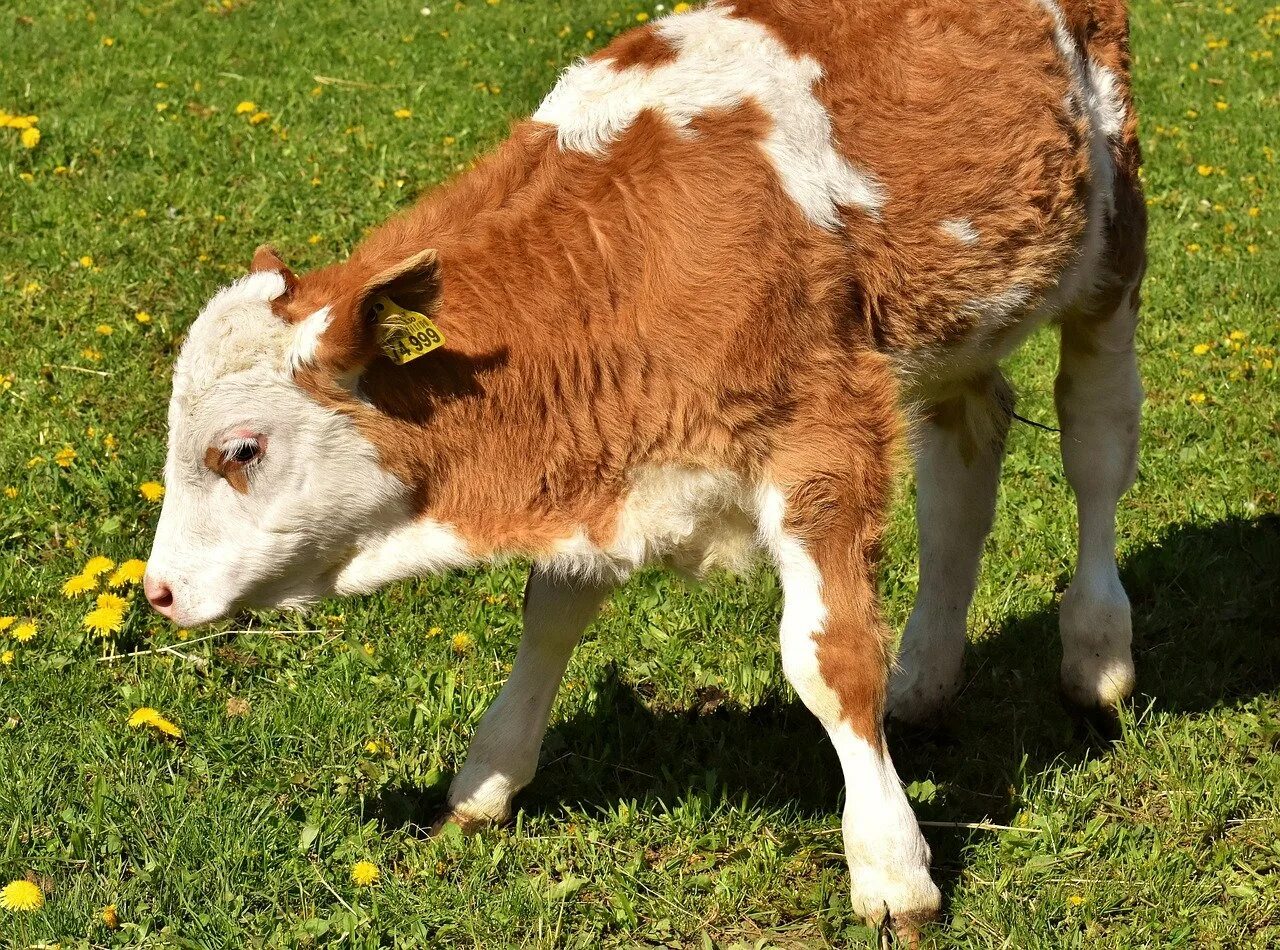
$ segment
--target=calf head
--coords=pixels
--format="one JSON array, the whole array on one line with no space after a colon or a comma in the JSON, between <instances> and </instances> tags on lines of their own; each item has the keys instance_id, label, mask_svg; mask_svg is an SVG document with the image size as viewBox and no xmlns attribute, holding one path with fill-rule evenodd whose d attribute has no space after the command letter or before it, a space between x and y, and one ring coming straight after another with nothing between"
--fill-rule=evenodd
<instances>
[{"instance_id":1,"label":"calf head","mask_svg":"<svg viewBox=\"0 0 1280 950\"><path fill-rule=\"evenodd\" d=\"M145 578L147 597L159 611L185 627L213 621L246 607L290 607L311 602L333 590L335 576L362 544L410 518L410 490L380 465L377 451L338 403L315 398L317 388L349 394L357 391L360 372L379 352L371 301L380 294L412 294L418 305L436 290L435 255L427 250L385 267L342 264L296 278L269 248L260 248L249 274L212 297L191 327L174 369L165 475L166 494Z\"/></svg>"}]
</instances>

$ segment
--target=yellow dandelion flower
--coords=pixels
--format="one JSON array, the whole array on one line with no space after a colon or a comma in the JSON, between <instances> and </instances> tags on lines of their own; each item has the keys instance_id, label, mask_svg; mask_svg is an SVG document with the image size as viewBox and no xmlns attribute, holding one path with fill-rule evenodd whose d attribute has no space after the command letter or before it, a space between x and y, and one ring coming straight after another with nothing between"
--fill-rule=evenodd
<instances>
[{"instance_id":1,"label":"yellow dandelion flower","mask_svg":"<svg viewBox=\"0 0 1280 950\"><path fill-rule=\"evenodd\" d=\"M641 23L645 22L650 18L648 13L642 11L636 14L635 17L636 22L640 22Z\"/></svg>"},{"instance_id":2,"label":"yellow dandelion flower","mask_svg":"<svg viewBox=\"0 0 1280 950\"><path fill-rule=\"evenodd\" d=\"M366 860L355 863L351 870L352 882L361 887L370 887L380 879L380 872L377 866L371 862Z\"/></svg>"},{"instance_id":3,"label":"yellow dandelion flower","mask_svg":"<svg viewBox=\"0 0 1280 950\"><path fill-rule=\"evenodd\" d=\"M108 592L97 595L96 602L97 607L102 609L117 610L123 612L128 606L129 602L126 598Z\"/></svg>"},{"instance_id":4,"label":"yellow dandelion flower","mask_svg":"<svg viewBox=\"0 0 1280 950\"><path fill-rule=\"evenodd\" d=\"M55 454L54 459L58 466L64 468L69 468L77 457L77 453L75 449L70 447L64 447Z\"/></svg>"},{"instance_id":5,"label":"yellow dandelion flower","mask_svg":"<svg viewBox=\"0 0 1280 950\"><path fill-rule=\"evenodd\" d=\"M376 650L373 644L369 643L363 643L362 649L366 656L370 656L371 657L375 655Z\"/></svg>"},{"instance_id":6,"label":"yellow dandelion flower","mask_svg":"<svg viewBox=\"0 0 1280 950\"><path fill-rule=\"evenodd\" d=\"M0 908L14 911L33 912L39 909L44 903L44 897L40 888L35 884L26 880L15 880L6 885L0 892Z\"/></svg>"},{"instance_id":7,"label":"yellow dandelion flower","mask_svg":"<svg viewBox=\"0 0 1280 950\"><path fill-rule=\"evenodd\" d=\"M136 321L141 324L147 324L151 323L152 319L151 315L145 311L139 311L134 316Z\"/></svg>"},{"instance_id":8,"label":"yellow dandelion flower","mask_svg":"<svg viewBox=\"0 0 1280 950\"><path fill-rule=\"evenodd\" d=\"M308 243L313 244L318 244L322 237L318 234L311 234L308 239Z\"/></svg>"},{"instance_id":9,"label":"yellow dandelion flower","mask_svg":"<svg viewBox=\"0 0 1280 950\"><path fill-rule=\"evenodd\" d=\"M19 490L14 486L6 486L4 490L5 496L10 499L16 499L19 494Z\"/></svg>"},{"instance_id":10,"label":"yellow dandelion flower","mask_svg":"<svg viewBox=\"0 0 1280 950\"><path fill-rule=\"evenodd\" d=\"M100 335L108 336L114 334L114 329L106 323L97 325L96 332Z\"/></svg>"},{"instance_id":11,"label":"yellow dandelion flower","mask_svg":"<svg viewBox=\"0 0 1280 950\"><path fill-rule=\"evenodd\" d=\"M30 281L24 285L21 291L22 296L28 297L37 294L42 288L38 281Z\"/></svg>"},{"instance_id":12,"label":"yellow dandelion flower","mask_svg":"<svg viewBox=\"0 0 1280 950\"><path fill-rule=\"evenodd\" d=\"M37 455L27 461L26 465L28 469L34 468L44 463L45 459L43 456Z\"/></svg>"},{"instance_id":13,"label":"yellow dandelion flower","mask_svg":"<svg viewBox=\"0 0 1280 950\"><path fill-rule=\"evenodd\" d=\"M1195 405L1199 405L1204 404L1207 398L1205 392L1195 392L1188 395L1188 400Z\"/></svg>"},{"instance_id":14,"label":"yellow dandelion flower","mask_svg":"<svg viewBox=\"0 0 1280 950\"><path fill-rule=\"evenodd\" d=\"M40 130L34 127L23 129L20 135L20 143L28 150L36 148L41 139L41 135Z\"/></svg>"},{"instance_id":15,"label":"yellow dandelion flower","mask_svg":"<svg viewBox=\"0 0 1280 950\"><path fill-rule=\"evenodd\" d=\"M87 614L81 622L84 627L99 636L106 638L121 630L124 623L124 619L122 610L106 607L98 607Z\"/></svg>"},{"instance_id":16,"label":"yellow dandelion flower","mask_svg":"<svg viewBox=\"0 0 1280 950\"><path fill-rule=\"evenodd\" d=\"M0 665L10 665L14 662L15 654L12 649L5 649L0 655Z\"/></svg>"},{"instance_id":17,"label":"yellow dandelion flower","mask_svg":"<svg viewBox=\"0 0 1280 950\"><path fill-rule=\"evenodd\" d=\"M1198 343L1193 348L1193 353L1196 355L1204 355L1209 352L1212 348L1211 344L1205 343Z\"/></svg>"},{"instance_id":18,"label":"yellow dandelion flower","mask_svg":"<svg viewBox=\"0 0 1280 950\"><path fill-rule=\"evenodd\" d=\"M1250 244L1246 246L1247 253L1253 255L1257 254L1259 250L1259 246L1256 244Z\"/></svg>"},{"instance_id":19,"label":"yellow dandelion flower","mask_svg":"<svg viewBox=\"0 0 1280 950\"><path fill-rule=\"evenodd\" d=\"M1207 177L1213 173L1214 169L1212 165L1201 164L1197 166L1197 171L1200 176Z\"/></svg>"},{"instance_id":20,"label":"yellow dandelion flower","mask_svg":"<svg viewBox=\"0 0 1280 950\"><path fill-rule=\"evenodd\" d=\"M119 588L132 583L138 583L145 575L146 563L139 559L129 559L121 564L111 576L108 581L108 586L112 588Z\"/></svg>"},{"instance_id":21,"label":"yellow dandelion flower","mask_svg":"<svg viewBox=\"0 0 1280 950\"><path fill-rule=\"evenodd\" d=\"M68 579L62 586L61 590L64 596L69 598L97 589L97 578L87 574L79 574Z\"/></svg>"},{"instance_id":22,"label":"yellow dandelion flower","mask_svg":"<svg viewBox=\"0 0 1280 950\"><path fill-rule=\"evenodd\" d=\"M462 654L469 650L473 642L471 637L465 633L458 633L453 636L450 641L451 649L456 653Z\"/></svg>"},{"instance_id":23,"label":"yellow dandelion flower","mask_svg":"<svg viewBox=\"0 0 1280 950\"><path fill-rule=\"evenodd\" d=\"M89 268L93 266L94 260L92 256L88 255L84 255L79 258L79 263L82 268Z\"/></svg>"},{"instance_id":24,"label":"yellow dandelion flower","mask_svg":"<svg viewBox=\"0 0 1280 950\"><path fill-rule=\"evenodd\" d=\"M139 487L139 492L144 499L149 502L156 502L163 498L165 491L164 486L159 483L152 481L142 483Z\"/></svg>"},{"instance_id":25,"label":"yellow dandelion flower","mask_svg":"<svg viewBox=\"0 0 1280 950\"><path fill-rule=\"evenodd\" d=\"M105 47L113 47L115 44L115 38L108 36L103 36L101 39L101 45Z\"/></svg>"},{"instance_id":26,"label":"yellow dandelion flower","mask_svg":"<svg viewBox=\"0 0 1280 950\"><path fill-rule=\"evenodd\" d=\"M16 621L16 616L2 616L0 619L0 633L12 626Z\"/></svg>"},{"instance_id":27,"label":"yellow dandelion flower","mask_svg":"<svg viewBox=\"0 0 1280 950\"><path fill-rule=\"evenodd\" d=\"M119 919L117 910L115 904L109 904L101 909L100 916L103 923L109 930L116 930L119 926Z\"/></svg>"},{"instance_id":28,"label":"yellow dandelion flower","mask_svg":"<svg viewBox=\"0 0 1280 950\"><path fill-rule=\"evenodd\" d=\"M114 561L104 556L99 555L91 558L86 564L83 570L83 575L91 577L97 577L108 572L116 566Z\"/></svg>"},{"instance_id":29,"label":"yellow dandelion flower","mask_svg":"<svg viewBox=\"0 0 1280 950\"><path fill-rule=\"evenodd\" d=\"M19 173L19 178L23 181L29 184L34 182L34 174L27 172Z\"/></svg>"},{"instance_id":30,"label":"yellow dandelion flower","mask_svg":"<svg viewBox=\"0 0 1280 950\"><path fill-rule=\"evenodd\" d=\"M249 119L250 124L257 126L270 118L270 113L265 111L259 111L252 114Z\"/></svg>"},{"instance_id":31,"label":"yellow dandelion flower","mask_svg":"<svg viewBox=\"0 0 1280 950\"><path fill-rule=\"evenodd\" d=\"M257 106L251 99L239 102L235 108L235 114L257 113Z\"/></svg>"},{"instance_id":32,"label":"yellow dandelion flower","mask_svg":"<svg viewBox=\"0 0 1280 950\"><path fill-rule=\"evenodd\" d=\"M443 631L441 627L433 625L427 630L427 636L432 638L440 636Z\"/></svg>"},{"instance_id":33,"label":"yellow dandelion flower","mask_svg":"<svg viewBox=\"0 0 1280 950\"><path fill-rule=\"evenodd\" d=\"M367 753L371 755L390 755L392 750L389 744L383 740L377 739L370 739L365 743L364 748Z\"/></svg>"},{"instance_id":34,"label":"yellow dandelion flower","mask_svg":"<svg viewBox=\"0 0 1280 950\"><path fill-rule=\"evenodd\" d=\"M102 358L102 353L94 347L86 347L81 351L83 357L92 361L100 361Z\"/></svg>"},{"instance_id":35,"label":"yellow dandelion flower","mask_svg":"<svg viewBox=\"0 0 1280 950\"><path fill-rule=\"evenodd\" d=\"M1215 108L1219 111L1226 111L1229 107L1229 103L1223 100L1219 100L1215 102Z\"/></svg>"},{"instance_id":36,"label":"yellow dandelion flower","mask_svg":"<svg viewBox=\"0 0 1280 950\"><path fill-rule=\"evenodd\" d=\"M1232 330L1229 335L1229 339L1233 341L1241 341L1247 338L1247 332L1240 330Z\"/></svg>"},{"instance_id":37,"label":"yellow dandelion flower","mask_svg":"<svg viewBox=\"0 0 1280 950\"><path fill-rule=\"evenodd\" d=\"M11 635L14 639L21 643L25 643L34 638L37 632L37 624L33 621L26 621L13 628Z\"/></svg>"},{"instance_id":38,"label":"yellow dandelion flower","mask_svg":"<svg viewBox=\"0 0 1280 950\"><path fill-rule=\"evenodd\" d=\"M394 116L398 119L407 119L412 117L412 111L407 108L399 108L394 111Z\"/></svg>"},{"instance_id":39,"label":"yellow dandelion flower","mask_svg":"<svg viewBox=\"0 0 1280 950\"><path fill-rule=\"evenodd\" d=\"M1079 906L1085 902L1084 898L1078 895L1071 895L1067 898L1067 902L1072 906Z\"/></svg>"},{"instance_id":40,"label":"yellow dandelion flower","mask_svg":"<svg viewBox=\"0 0 1280 950\"><path fill-rule=\"evenodd\" d=\"M152 707L139 707L127 718L127 725L134 728L149 727L169 737L178 738L182 736L182 730Z\"/></svg>"},{"instance_id":41,"label":"yellow dandelion flower","mask_svg":"<svg viewBox=\"0 0 1280 950\"><path fill-rule=\"evenodd\" d=\"M672 8L672 13L679 14L686 12L691 9L691 4L687 2L678 2Z\"/></svg>"},{"instance_id":42,"label":"yellow dandelion flower","mask_svg":"<svg viewBox=\"0 0 1280 950\"><path fill-rule=\"evenodd\" d=\"M1188 243L1185 247L1186 251L1190 254L1194 254L1199 252L1201 250L1201 246L1197 243Z\"/></svg>"}]
</instances>

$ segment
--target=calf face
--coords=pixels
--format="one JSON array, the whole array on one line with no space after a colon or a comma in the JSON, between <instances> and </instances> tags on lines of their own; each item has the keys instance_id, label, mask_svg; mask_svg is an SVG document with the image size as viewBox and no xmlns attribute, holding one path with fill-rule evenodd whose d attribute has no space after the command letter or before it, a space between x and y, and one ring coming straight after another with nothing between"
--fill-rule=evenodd
<instances>
[{"instance_id":1,"label":"calf face","mask_svg":"<svg viewBox=\"0 0 1280 950\"><path fill-rule=\"evenodd\" d=\"M215 295L195 321L176 364L170 408L165 500L147 569L146 592L156 609L181 625L195 625L223 618L244 607L299 606L331 592L337 572L363 537L390 527L407 511L406 487L379 467L374 447L358 433L347 416L322 407L297 384L298 369L314 367L324 334L334 322L328 308L294 324L282 314L281 302L292 296L297 280L284 268L258 258L253 273Z\"/></svg>"}]
</instances>

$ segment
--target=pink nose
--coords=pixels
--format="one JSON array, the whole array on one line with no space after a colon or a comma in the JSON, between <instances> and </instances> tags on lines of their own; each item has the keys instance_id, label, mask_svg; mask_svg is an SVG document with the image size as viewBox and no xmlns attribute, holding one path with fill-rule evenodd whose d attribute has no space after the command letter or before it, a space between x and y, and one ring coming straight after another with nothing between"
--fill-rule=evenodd
<instances>
[{"instance_id":1,"label":"pink nose","mask_svg":"<svg viewBox=\"0 0 1280 950\"><path fill-rule=\"evenodd\" d=\"M162 615L171 619L173 615L174 596L169 586L163 581L148 575L144 577L144 593L152 608Z\"/></svg>"}]
</instances>

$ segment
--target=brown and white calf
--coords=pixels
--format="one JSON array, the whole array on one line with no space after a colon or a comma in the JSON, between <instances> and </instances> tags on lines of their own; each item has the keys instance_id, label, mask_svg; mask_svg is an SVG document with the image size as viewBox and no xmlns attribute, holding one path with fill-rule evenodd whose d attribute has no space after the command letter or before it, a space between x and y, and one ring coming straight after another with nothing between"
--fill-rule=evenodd
<instances>
[{"instance_id":1,"label":"brown and white calf","mask_svg":"<svg viewBox=\"0 0 1280 950\"><path fill-rule=\"evenodd\" d=\"M646 24L568 69L534 115L476 167L374 232L346 261L297 277L267 248L257 252L251 274L215 295L192 326L174 373L166 495L145 586L154 605L183 626L213 621L246 606L296 605L514 554L532 559L523 636L511 678L484 719L448 798L456 820L471 824L507 818L513 795L533 777L551 705L571 651L609 590L643 565L664 561L698 572L764 551L785 587L780 643L786 677L830 733L847 781L843 828L856 910L908 930L940 908L928 853L885 747L882 713L924 719L952 698L960 680L967 611L992 510L1013 397L997 366L1037 325L1055 323L1062 340L1057 396L1065 471L1079 502L1079 566L1062 603L1063 686L1081 704L1111 707L1131 691L1130 612L1114 559L1116 502L1133 480L1141 393L1133 347L1145 228L1124 8L1120 0L866 0L734 0ZM903 436L915 454L921 555L919 594L889 686L890 640L876 603L878 541ZM447 339L444 347L399 366L380 351L375 297L430 315Z\"/></svg>"}]
</instances>

